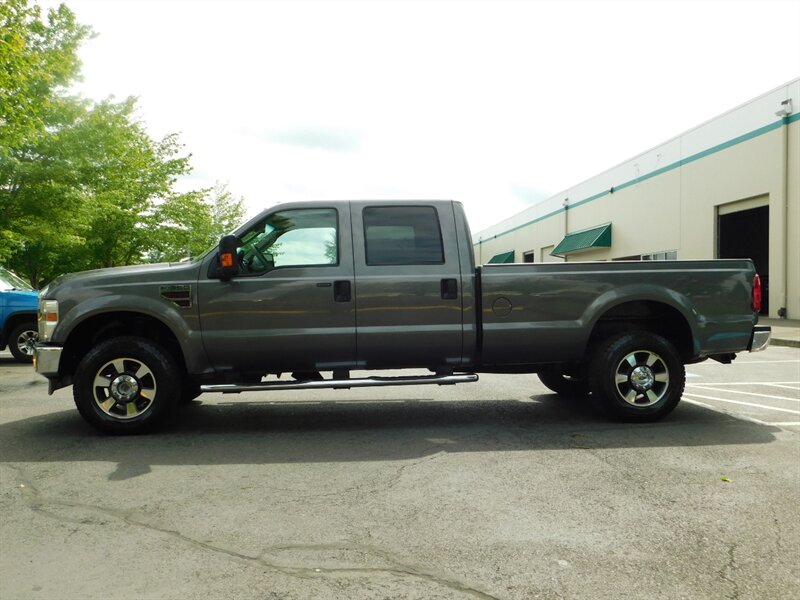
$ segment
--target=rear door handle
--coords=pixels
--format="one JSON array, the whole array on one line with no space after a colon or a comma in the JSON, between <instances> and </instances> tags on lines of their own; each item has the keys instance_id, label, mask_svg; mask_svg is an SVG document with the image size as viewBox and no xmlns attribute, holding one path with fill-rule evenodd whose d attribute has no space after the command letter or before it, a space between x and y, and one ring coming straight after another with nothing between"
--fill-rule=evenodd
<instances>
[{"instance_id":1,"label":"rear door handle","mask_svg":"<svg viewBox=\"0 0 800 600\"><path fill-rule=\"evenodd\" d=\"M351 282L348 280L340 280L334 282L333 290L334 294L334 298L335 302L347 302L351 301Z\"/></svg>"},{"instance_id":2,"label":"rear door handle","mask_svg":"<svg viewBox=\"0 0 800 600\"><path fill-rule=\"evenodd\" d=\"M441 279L441 299L458 299L458 287L457 280L453 278Z\"/></svg>"}]
</instances>

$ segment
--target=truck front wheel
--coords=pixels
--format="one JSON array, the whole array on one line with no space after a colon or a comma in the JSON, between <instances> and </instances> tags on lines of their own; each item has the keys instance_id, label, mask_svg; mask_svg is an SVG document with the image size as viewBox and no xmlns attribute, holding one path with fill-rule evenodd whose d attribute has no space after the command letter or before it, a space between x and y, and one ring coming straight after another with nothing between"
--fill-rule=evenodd
<instances>
[{"instance_id":1,"label":"truck front wheel","mask_svg":"<svg viewBox=\"0 0 800 600\"><path fill-rule=\"evenodd\" d=\"M685 370L679 354L673 345L663 337L647 331L636 331L617 334L608 338L596 347L590 366L589 381L593 397L600 407L619 419L631 422L646 422L657 421L671 412L679 402L685 385Z\"/></svg>"},{"instance_id":2,"label":"truck front wheel","mask_svg":"<svg viewBox=\"0 0 800 600\"><path fill-rule=\"evenodd\" d=\"M99 344L80 361L74 376L73 394L75 403L81 415L94 427L105 433L120 435L144 433L163 423L174 410L181 396L181 386L180 371L173 357L158 344L148 339L130 336L112 339Z\"/></svg>"}]
</instances>

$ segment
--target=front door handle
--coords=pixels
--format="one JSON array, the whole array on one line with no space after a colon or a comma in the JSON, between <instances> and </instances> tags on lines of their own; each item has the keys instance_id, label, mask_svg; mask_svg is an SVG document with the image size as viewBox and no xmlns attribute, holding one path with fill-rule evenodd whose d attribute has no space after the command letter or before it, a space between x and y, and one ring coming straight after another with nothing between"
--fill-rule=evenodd
<instances>
[{"instance_id":1,"label":"front door handle","mask_svg":"<svg viewBox=\"0 0 800 600\"><path fill-rule=\"evenodd\" d=\"M334 298L335 302L347 302L351 301L351 282L348 280L340 280L334 282L333 290L334 292Z\"/></svg>"},{"instance_id":2,"label":"front door handle","mask_svg":"<svg viewBox=\"0 0 800 600\"><path fill-rule=\"evenodd\" d=\"M441 299L458 299L458 287L457 280L453 278L447 278L441 280Z\"/></svg>"}]
</instances>

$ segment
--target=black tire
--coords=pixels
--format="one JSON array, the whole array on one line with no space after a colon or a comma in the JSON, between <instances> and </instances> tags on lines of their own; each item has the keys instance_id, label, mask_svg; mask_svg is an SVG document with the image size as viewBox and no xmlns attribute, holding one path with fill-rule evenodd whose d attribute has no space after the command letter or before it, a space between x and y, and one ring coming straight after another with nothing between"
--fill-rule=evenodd
<instances>
[{"instance_id":1,"label":"black tire","mask_svg":"<svg viewBox=\"0 0 800 600\"><path fill-rule=\"evenodd\" d=\"M673 344L659 335L644 330L612 335L597 346L592 354L589 373L589 382L595 404L615 418L630 422L650 422L662 419L676 407L682 395L685 384L685 369L679 354Z\"/></svg>"},{"instance_id":2,"label":"black tire","mask_svg":"<svg viewBox=\"0 0 800 600\"><path fill-rule=\"evenodd\" d=\"M588 396L590 392L588 383L585 379L571 376L555 371L542 371L537 373L540 380L547 388L561 396L575 398L580 398Z\"/></svg>"},{"instance_id":3,"label":"black tire","mask_svg":"<svg viewBox=\"0 0 800 600\"><path fill-rule=\"evenodd\" d=\"M19 362L30 363L33 359L33 345L38 339L37 325L35 321L21 323L15 326L11 331L8 342L9 349L15 359Z\"/></svg>"},{"instance_id":4,"label":"black tire","mask_svg":"<svg viewBox=\"0 0 800 600\"><path fill-rule=\"evenodd\" d=\"M148 339L130 336L111 339L100 344L92 350L80 361L74 376L73 394L75 403L80 413L92 426L105 433L119 435L145 433L163 424L173 413L181 397L181 380L180 371L173 357L158 344Z\"/></svg>"}]
</instances>

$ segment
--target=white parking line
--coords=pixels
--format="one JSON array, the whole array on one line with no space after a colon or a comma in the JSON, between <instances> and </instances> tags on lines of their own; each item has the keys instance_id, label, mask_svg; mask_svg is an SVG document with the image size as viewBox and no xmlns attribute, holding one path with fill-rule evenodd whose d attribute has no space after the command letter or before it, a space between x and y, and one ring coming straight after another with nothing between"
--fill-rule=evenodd
<instances>
[{"instance_id":1,"label":"white parking line","mask_svg":"<svg viewBox=\"0 0 800 600\"><path fill-rule=\"evenodd\" d=\"M764 421L745 415L724 410L724 409L717 407L695 400L689 399L684 396L681 401L696 405L737 419L741 419L761 425L767 426L775 424Z\"/></svg>"},{"instance_id":2,"label":"white parking line","mask_svg":"<svg viewBox=\"0 0 800 600\"><path fill-rule=\"evenodd\" d=\"M787 360L773 360L769 361L759 360L741 360L736 363L737 366L743 364L766 364L789 363L799 363L800 359L791 359Z\"/></svg>"},{"instance_id":3,"label":"white parking line","mask_svg":"<svg viewBox=\"0 0 800 600\"><path fill-rule=\"evenodd\" d=\"M780 388L793 390L798 391L800 391L800 387L797 385L792 386L788 385L784 385L776 383L767 383L769 384L764 384L772 387L776 387Z\"/></svg>"},{"instance_id":4,"label":"white parking line","mask_svg":"<svg viewBox=\"0 0 800 600\"><path fill-rule=\"evenodd\" d=\"M720 382L698 383L692 383L686 385L712 385L716 386L757 385L791 385L800 386L800 382L792 381L761 382ZM796 387L789 389L798 389Z\"/></svg>"},{"instance_id":5,"label":"white parking line","mask_svg":"<svg viewBox=\"0 0 800 600\"><path fill-rule=\"evenodd\" d=\"M772 425L781 426L800 426L800 421L791 421L789 422L777 422L771 423Z\"/></svg>"},{"instance_id":6,"label":"white parking line","mask_svg":"<svg viewBox=\"0 0 800 600\"><path fill-rule=\"evenodd\" d=\"M800 415L800 411L797 410L787 409L759 404L726 399L702 395L691 392L691 396L694 398L699 398L746 406L788 413L793 414Z\"/></svg>"},{"instance_id":7,"label":"white parking line","mask_svg":"<svg viewBox=\"0 0 800 600\"><path fill-rule=\"evenodd\" d=\"M705 390L741 394L757 397L790 401L800 401L800 399L780 396L743 391L734 389L722 389L715 387L718 384L692 384L692 387L696 387Z\"/></svg>"}]
</instances>

